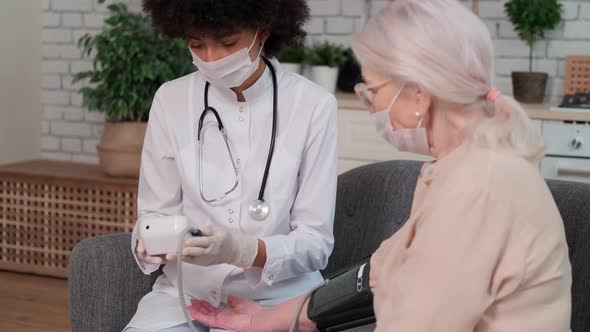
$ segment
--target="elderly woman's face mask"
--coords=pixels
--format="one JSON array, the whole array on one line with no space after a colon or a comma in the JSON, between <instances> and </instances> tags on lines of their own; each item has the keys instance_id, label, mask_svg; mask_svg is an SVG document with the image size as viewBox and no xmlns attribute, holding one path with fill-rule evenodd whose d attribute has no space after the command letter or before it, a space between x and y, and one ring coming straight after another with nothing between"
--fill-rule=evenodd
<instances>
[{"instance_id":1,"label":"elderly woman's face mask","mask_svg":"<svg viewBox=\"0 0 590 332\"><path fill-rule=\"evenodd\" d=\"M400 96L406 84L404 82L397 91L389 104L385 109L377 110L371 114L377 131L383 138L398 149L397 150L431 156L426 129L422 127L423 118L419 113L415 113L419 120L416 128L395 128L392 123L392 119L397 115L391 113L396 102ZM377 84L368 86L362 82L355 87L355 91L359 97L370 110L375 108L374 100L376 95L381 88L391 83L391 81L387 81Z\"/></svg>"}]
</instances>

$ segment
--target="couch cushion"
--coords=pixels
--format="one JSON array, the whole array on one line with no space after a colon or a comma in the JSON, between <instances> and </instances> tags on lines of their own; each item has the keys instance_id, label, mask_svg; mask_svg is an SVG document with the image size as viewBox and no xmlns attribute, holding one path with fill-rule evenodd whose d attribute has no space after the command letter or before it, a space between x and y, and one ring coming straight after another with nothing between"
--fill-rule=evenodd
<instances>
[{"instance_id":1,"label":"couch cushion","mask_svg":"<svg viewBox=\"0 0 590 332\"><path fill-rule=\"evenodd\" d=\"M566 235L568 243L573 276L572 295L572 322L571 326L573 332L585 332L590 331L590 184L559 181L548 181L549 186L565 224Z\"/></svg>"},{"instance_id":2,"label":"couch cushion","mask_svg":"<svg viewBox=\"0 0 590 332\"><path fill-rule=\"evenodd\" d=\"M409 217L415 188L422 163L411 161L394 161L373 164L354 169L339 176L334 228L335 246L327 267L323 272L323 276L327 276L358 261L374 253L382 242L389 237L402 226Z\"/></svg>"}]
</instances>

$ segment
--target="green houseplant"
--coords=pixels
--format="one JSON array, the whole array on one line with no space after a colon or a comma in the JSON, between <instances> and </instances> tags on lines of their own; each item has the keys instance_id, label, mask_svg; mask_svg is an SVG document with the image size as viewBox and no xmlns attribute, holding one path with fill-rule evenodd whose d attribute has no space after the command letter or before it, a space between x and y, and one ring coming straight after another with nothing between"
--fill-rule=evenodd
<instances>
[{"instance_id":1,"label":"green houseplant","mask_svg":"<svg viewBox=\"0 0 590 332\"><path fill-rule=\"evenodd\" d=\"M311 66L311 80L333 93L336 89L336 84L338 76L339 68L346 60L345 53L345 49L343 46L326 41L322 43L318 43L306 49L304 56L304 62Z\"/></svg>"},{"instance_id":2,"label":"green houseplant","mask_svg":"<svg viewBox=\"0 0 590 332\"><path fill-rule=\"evenodd\" d=\"M538 72L533 72L533 48L536 42L544 38L546 31L553 30L561 23L562 17L562 4L557 0L510 0L505 5L505 11L519 36L529 47L529 72L513 72L512 75L514 95L518 101L529 103L539 103L543 101L548 77L548 73Z\"/></svg>"},{"instance_id":3,"label":"green houseplant","mask_svg":"<svg viewBox=\"0 0 590 332\"><path fill-rule=\"evenodd\" d=\"M80 89L83 97L83 106L90 111L104 112L106 121L100 143L97 147L100 163L105 173L115 176L137 176L139 172L139 165L146 125L153 97L159 86L165 82L189 73L194 70L184 41L166 39L153 29L147 17L138 13L129 12L125 4L117 3L108 6L109 16L105 21L105 27L99 34L92 36L87 34L80 38L78 43L84 57L94 57L92 70L76 73L73 82L83 81L88 84Z\"/></svg>"},{"instance_id":4,"label":"green houseplant","mask_svg":"<svg viewBox=\"0 0 590 332\"><path fill-rule=\"evenodd\" d=\"M283 67L287 70L300 74L302 70L302 65L304 58L304 49L300 47L289 47L282 50L277 57Z\"/></svg>"}]
</instances>

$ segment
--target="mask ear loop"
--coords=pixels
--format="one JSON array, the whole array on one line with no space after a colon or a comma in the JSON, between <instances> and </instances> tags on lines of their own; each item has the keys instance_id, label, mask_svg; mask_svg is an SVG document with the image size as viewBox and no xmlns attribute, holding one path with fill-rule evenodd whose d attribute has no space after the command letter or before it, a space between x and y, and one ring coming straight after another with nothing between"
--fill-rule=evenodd
<instances>
[{"instance_id":1,"label":"mask ear loop","mask_svg":"<svg viewBox=\"0 0 590 332\"><path fill-rule=\"evenodd\" d=\"M251 50L255 43L259 33L260 28L257 28L257 30L255 34L254 38L251 44L248 49L248 53Z\"/></svg>"},{"instance_id":2,"label":"mask ear loop","mask_svg":"<svg viewBox=\"0 0 590 332\"><path fill-rule=\"evenodd\" d=\"M257 30L254 38L249 48L248 49L248 54L254 45L258 36L260 29L261 28L257 28ZM256 59L260 58L262 53L265 42L261 42L261 44L258 55L257 54Z\"/></svg>"}]
</instances>

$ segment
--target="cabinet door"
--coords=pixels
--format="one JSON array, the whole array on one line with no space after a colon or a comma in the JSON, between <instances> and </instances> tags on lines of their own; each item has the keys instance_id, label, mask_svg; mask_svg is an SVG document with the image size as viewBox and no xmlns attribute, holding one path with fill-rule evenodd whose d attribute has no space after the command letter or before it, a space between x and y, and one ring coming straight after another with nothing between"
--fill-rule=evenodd
<instances>
[{"instance_id":1,"label":"cabinet door","mask_svg":"<svg viewBox=\"0 0 590 332\"><path fill-rule=\"evenodd\" d=\"M590 125L583 123L568 123L561 121L545 121L543 125L543 137L547 147L546 154L552 156L569 156L578 158L582 157L586 158L590 158Z\"/></svg>"},{"instance_id":2,"label":"cabinet door","mask_svg":"<svg viewBox=\"0 0 590 332\"><path fill-rule=\"evenodd\" d=\"M559 157L545 157L541 163L541 171L544 177L548 179L555 179L580 182L590 183L590 159Z\"/></svg>"}]
</instances>

